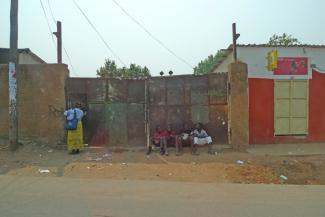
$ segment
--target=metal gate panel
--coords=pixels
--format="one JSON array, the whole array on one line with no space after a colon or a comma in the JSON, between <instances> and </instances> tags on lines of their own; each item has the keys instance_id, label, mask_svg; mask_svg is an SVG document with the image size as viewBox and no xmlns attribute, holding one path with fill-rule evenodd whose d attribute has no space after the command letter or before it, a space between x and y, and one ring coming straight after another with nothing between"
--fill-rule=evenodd
<instances>
[{"instance_id":1,"label":"metal gate panel","mask_svg":"<svg viewBox=\"0 0 325 217\"><path fill-rule=\"evenodd\" d=\"M183 79L175 77L176 78L171 77L169 78L165 78L167 95L167 105L171 105L169 106L176 105L183 105L184 103L184 88Z\"/></svg>"},{"instance_id":2,"label":"metal gate panel","mask_svg":"<svg viewBox=\"0 0 325 217\"><path fill-rule=\"evenodd\" d=\"M186 106L170 106L169 108L168 106L168 111L167 118L168 116L167 123L167 124L171 124L174 130L179 131L182 129L184 123L190 124L189 123L189 121L191 118L190 108Z\"/></svg>"},{"instance_id":3,"label":"metal gate panel","mask_svg":"<svg viewBox=\"0 0 325 217\"><path fill-rule=\"evenodd\" d=\"M160 126L163 128L165 128L167 124L167 110L165 106L150 106L150 110L149 114L150 120L150 127L151 135L155 130L156 126Z\"/></svg>"},{"instance_id":4,"label":"metal gate panel","mask_svg":"<svg viewBox=\"0 0 325 217\"><path fill-rule=\"evenodd\" d=\"M129 80L127 85L128 87L128 103L145 103L145 81L143 80Z\"/></svg>"},{"instance_id":5,"label":"metal gate panel","mask_svg":"<svg viewBox=\"0 0 325 217\"><path fill-rule=\"evenodd\" d=\"M214 140L214 143L221 143L226 144L228 140L228 109L227 105L210 105L209 108L209 122L206 126L208 132Z\"/></svg>"},{"instance_id":6,"label":"metal gate panel","mask_svg":"<svg viewBox=\"0 0 325 217\"><path fill-rule=\"evenodd\" d=\"M195 105L191 106L191 119L193 123L200 123L205 124L209 123L209 108L208 106L198 105Z\"/></svg>"},{"instance_id":7,"label":"metal gate panel","mask_svg":"<svg viewBox=\"0 0 325 217\"><path fill-rule=\"evenodd\" d=\"M110 144L115 145L128 144L127 121L127 104L125 103L110 103L105 105L105 116L106 124L108 124L108 127Z\"/></svg>"},{"instance_id":8,"label":"metal gate panel","mask_svg":"<svg viewBox=\"0 0 325 217\"><path fill-rule=\"evenodd\" d=\"M165 80L161 78L153 78L149 80L149 97L150 105L166 105L166 93Z\"/></svg>"},{"instance_id":9,"label":"metal gate panel","mask_svg":"<svg viewBox=\"0 0 325 217\"><path fill-rule=\"evenodd\" d=\"M127 96L128 92L127 85L127 80L108 79L106 82L107 82L107 97L106 101L113 102L127 102Z\"/></svg>"},{"instance_id":10,"label":"metal gate panel","mask_svg":"<svg viewBox=\"0 0 325 217\"><path fill-rule=\"evenodd\" d=\"M144 104L139 104L131 103L133 104L128 104L127 120L128 140L128 144L131 145L140 145L144 146L146 143L145 131L144 110Z\"/></svg>"},{"instance_id":11,"label":"metal gate panel","mask_svg":"<svg viewBox=\"0 0 325 217\"><path fill-rule=\"evenodd\" d=\"M106 83L105 79L98 78L96 79L90 79L86 82L86 86L88 101L91 102L101 102L105 101L106 95Z\"/></svg>"},{"instance_id":12,"label":"metal gate panel","mask_svg":"<svg viewBox=\"0 0 325 217\"><path fill-rule=\"evenodd\" d=\"M91 145L92 146L104 146L108 144L109 144L109 138L108 127L106 123L105 116L105 104L103 103L89 103L88 105L89 111L87 115L87 122L84 124L87 126L87 130L84 130L85 136L85 142Z\"/></svg>"}]
</instances>

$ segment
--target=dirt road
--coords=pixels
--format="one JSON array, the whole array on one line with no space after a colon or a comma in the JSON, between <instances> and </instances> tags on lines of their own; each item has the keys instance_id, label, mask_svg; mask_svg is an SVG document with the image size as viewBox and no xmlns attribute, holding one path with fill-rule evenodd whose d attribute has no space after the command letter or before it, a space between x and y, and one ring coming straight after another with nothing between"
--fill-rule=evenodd
<instances>
[{"instance_id":1,"label":"dirt road","mask_svg":"<svg viewBox=\"0 0 325 217\"><path fill-rule=\"evenodd\" d=\"M6 149L0 150L0 173L5 174L21 176L37 176L46 177L50 176L80 178L105 178L123 180L143 180L196 182L205 183L247 183L252 184L256 183L275 184L325 184L325 158L323 155L309 156L286 156L282 157L274 156L263 156L244 153L239 153L228 150L218 151L216 155L208 155L202 149L200 156L193 156L187 153L179 157L175 156L173 153L169 156L162 156L155 152L148 157L145 154L144 150L128 149L123 149L119 148L111 150L105 149L87 149L79 155L68 155L65 150L52 149L44 146L29 146L21 149L16 153L12 154ZM287 180L279 177L282 175L287 177ZM45 172L41 170L50 170Z\"/></svg>"}]
</instances>

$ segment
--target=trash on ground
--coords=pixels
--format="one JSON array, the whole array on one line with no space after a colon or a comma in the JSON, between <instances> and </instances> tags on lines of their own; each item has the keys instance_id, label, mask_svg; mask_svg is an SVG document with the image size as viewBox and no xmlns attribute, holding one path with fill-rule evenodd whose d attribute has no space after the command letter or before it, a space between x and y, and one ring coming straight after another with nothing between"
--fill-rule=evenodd
<instances>
[{"instance_id":1,"label":"trash on ground","mask_svg":"<svg viewBox=\"0 0 325 217\"><path fill-rule=\"evenodd\" d=\"M90 169L89 165L88 167L87 165L87 169Z\"/></svg>"},{"instance_id":2,"label":"trash on ground","mask_svg":"<svg viewBox=\"0 0 325 217\"><path fill-rule=\"evenodd\" d=\"M288 177L283 175L280 175L280 177L281 179L286 181L287 179L288 181Z\"/></svg>"},{"instance_id":3,"label":"trash on ground","mask_svg":"<svg viewBox=\"0 0 325 217\"><path fill-rule=\"evenodd\" d=\"M112 154L109 154L107 153L103 155L103 158L110 160L112 159Z\"/></svg>"},{"instance_id":4,"label":"trash on ground","mask_svg":"<svg viewBox=\"0 0 325 217\"><path fill-rule=\"evenodd\" d=\"M122 165L127 165L127 163L122 163Z\"/></svg>"},{"instance_id":5,"label":"trash on ground","mask_svg":"<svg viewBox=\"0 0 325 217\"><path fill-rule=\"evenodd\" d=\"M102 161L104 159L100 157L98 157L91 160L96 161Z\"/></svg>"},{"instance_id":6,"label":"trash on ground","mask_svg":"<svg viewBox=\"0 0 325 217\"><path fill-rule=\"evenodd\" d=\"M50 170L46 169L39 169L39 173L50 173Z\"/></svg>"},{"instance_id":7,"label":"trash on ground","mask_svg":"<svg viewBox=\"0 0 325 217\"><path fill-rule=\"evenodd\" d=\"M218 152L214 152L215 155L218 155Z\"/></svg>"},{"instance_id":8,"label":"trash on ground","mask_svg":"<svg viewBox=\"0 0 325 217\"><path fill-rule=\"evenodd\" d=\"M52 153L54 151L52 150L48 150L48 153Z\"/></svg>"},{"instance_id":9,"label":"trash on ground","mask_svg":"<svg viewBox=\"0 0 325 217\"><path fill-rule=\"evenodd\" d=\"M244 161L241 160L237 160L237 164L242 164L240 165L244 164Z\"/></svg>"}]
</instances>

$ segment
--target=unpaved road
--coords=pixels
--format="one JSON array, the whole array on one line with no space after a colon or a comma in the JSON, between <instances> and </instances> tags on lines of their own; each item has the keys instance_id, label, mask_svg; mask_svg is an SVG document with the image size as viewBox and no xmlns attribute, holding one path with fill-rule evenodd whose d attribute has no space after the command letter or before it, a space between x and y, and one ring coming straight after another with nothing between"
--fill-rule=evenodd
<instances>
[{"instance_id":1,"label":"unpaved road","mask_svg":"<svg viewBox=\"0 0 325 217\"><path fill-rule=\"evenodd\" d=\"M325 186L265 185L256 185L201 183L167 182L155 181L127 181L103 179L84 179L57 177L31 177L0 175L0 216L9 217L128 217L198 217L269 217L323 217L325 212L324 200L325 196Z\"/></svg>"},{"instance_id":2,"label":"unpaved road","mask_svg":"<svg viewBox=\"0 0 325 217\"><path fill-rule=\"evenodd\" d=\"M177 157L172 152L170 156L164 156L154 153L148 157L145 156L144 150L133 150L117 149L113 150L101 149L87 149L79 155L69 155L63 150L52 149L48 147L28 146L13 154L5 150L0 150L0 174L4 174L20 176L57 177L84 178L94 178L128 180L180 181L185 182L212 183L238 183L257 184L261 183L268 184L284 184L325 185L325 155L307 156L265 156L227 151L220 152L216 155L208 155L201 149L201 156L193 156L186 152L183 156ZM39 169L48 169L50 173L40 173ZM284 180L280 179L280 175L288 176L288 180ZM243 163L236 163L240 159Z\"/></svg>"}]
</instances>

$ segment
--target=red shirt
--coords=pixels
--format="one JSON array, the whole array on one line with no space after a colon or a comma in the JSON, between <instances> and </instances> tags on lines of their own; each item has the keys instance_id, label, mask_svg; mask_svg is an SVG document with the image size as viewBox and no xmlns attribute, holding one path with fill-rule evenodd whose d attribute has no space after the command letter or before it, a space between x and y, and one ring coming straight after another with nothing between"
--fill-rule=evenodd
<instances>
[{"instance_id":1,"label":"red shirt","mask_svg":"<svg viewBox=\"0 0 325 217\"><path fill-rule=\"evenodd\" d=\"M175 131L171 130L171 131L166 130L164 133L166 138L168 139L171 138L175 138L176 136L176 135Z\"/></svg>"},{"instance_id":2,"label":"red shirt","mask_svg":"<svg viewBox=\"0 0 325 217\"><path fill-rule=\"evenodd\" d=\"M158 140L159 140L165 136L165 132L163 131L156 131L153 136L153 139Z\"/></svg>"}]
</instances>

